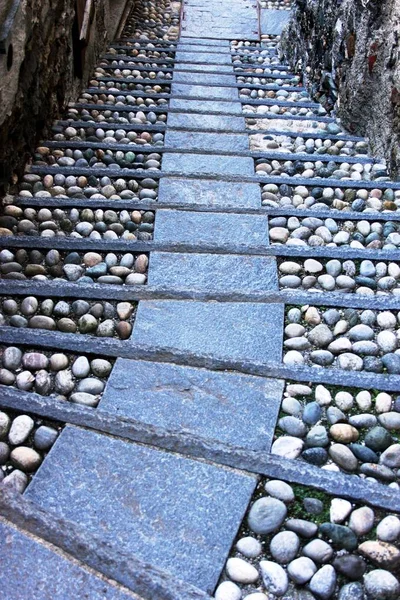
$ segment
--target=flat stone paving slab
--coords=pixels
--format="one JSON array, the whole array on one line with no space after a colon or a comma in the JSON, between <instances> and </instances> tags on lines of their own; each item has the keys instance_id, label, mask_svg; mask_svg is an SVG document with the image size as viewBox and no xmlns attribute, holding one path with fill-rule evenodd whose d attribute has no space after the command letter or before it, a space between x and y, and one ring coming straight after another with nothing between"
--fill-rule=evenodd
<instances>
[{"instance_id":1,"label":"flat stone paving slab","mask_svg":"<svg viewBox=\"0 0 400 600\"><path fill-rule=\"evenodd\" d=\"M177 62L181 61L197 63L216 63L220 64L231 65L232 63L231 55L229 51L222 51L218 53L214 52L210 53L205 50L204 52L198 51L194 52L178 49L175 55L175 59Z\"/></svg>"},{"instance_id":2,"label":"flat stone paving slab","mask_svg":"<svg viewBox=\"0 0 400 600\"><path fill-rule=\"evenodd\" d=\"M138 557L208 592L213 591L254 489L256 480L253 476L97 433L93 431L66 426L25 493L27 497L46 509L77 523L91 532L101 534Z\"/></svg>"},{"instance_id":3,"label":"flat stone paving slab","mask_svg":"<svg viewBox=\"0 0 400 600\"><path fill-rule=\"evenodd\" d=\"M228 0L224 3L207 0L196 0L196 2L185 2L185 10L181 25L181 33L186 37L225 39L235 39L258 40L259 36L258 12L256 2L250 2L247 0Z\"/></svg>"},{"instance_id":4,"label":"flat stone paving slab","mask_svg":"<svg viewBox=\"0 0 400 600\"><path fill-rule=\"evenodd\" d=\"M196 291L203 291L219 293L238 293L264 292L278 289L276 262L275 257L265 257L246 255L181 253L157 252L151 252L148 284L158 286Z\"/></svg>"},{"instance_id":5,"label":"flat stone paving slab","mask_svg":"<svg viewBox=\"0 0 400 600\"><path fill-rule=\"evenodd\" d=\"M131 340L135 344L167 351L175 350L208 356L214 358L242 361L257 361L261 363L281 363L282 350L283 304L229 303L161 300L163 301L140 301Z\"/></svg>"},{"instance_id":6,"label":"flat stone paving slab","mask_svg":"<svg viewBox=\"0 0 400 600\"><path fill-rule=\"evenodd\" d=\"M241 183L218 181L202 179L202 180L166 177L160 180L158 199L158 204L169 203L187 203L201 207L232 208L259 208L261 205L261 193L259 184L247 183L241 184Z\"/></svg>"},{"instance_id":7,"label":"flat stone paving slab","mask_svg":"<svg viewBox=\"0 0 400 600\"><path fill-rule=\"evenodd\" d=\"M167 127L177 128L205 130L222 131L243 132L245 128L245 122L243 117L228 116L220 115L213 115L182 113L168 113ZM254 175L254 163L252 173Z\"/></svg>"},{"instance_id":8,"label":"flat stone paving slab","mask_svg":"<svg viewBox=\"0 0 400 600\"><path fill-rule=\"evenodd\" d=\"M0 558L2 566L0 579L1 591L1 597L5 600L102 600L140 600L139 596L127 591L126 592L81 566L75 561L70 560L64 555L59 554L55 549L23 533L10 524L0 522Z\"/></svg>"},{"instance_id":9,"label":"flat stone paving slab","mask_svg":"<svg viewBox=\"0 0 400 600\"><path fill-rule=\"evenodd\" d=\"M209 64L183 63L179 63L174 65L174 75L183 71L204 72L208 72L217 71L222 72L223 75L233 73L233 65L217 65Z\"/></svg>"},{"instance_id":10,"label":"flat stone paving slab","mask_svg":"<svg viewBox=\"0 0 400 600\"><path fill-rule=\"evenodd\" d=\"M192 175L196 174L203 175L219 175L223 176L238 175L246 175L250 176L254 174L254 162L251 157L247 157L220 155L168 153L163 153L163 163L162 167L163 173L178 173L184 175Z\"/></svg>"},{"instance_id":11,"label":"flat stone paving slab","mask_svg":"<svg viewBox=\"0 0 400 600\"><path fill-rule=\"evenodd\" d=\"M192 97L194 98L209 99L236 100L238 99L238 90L234 87L220 87L217 85L213 86L199 85L195 85L187 83L172 83L171 90L172 95Z\"/></svg>"},{"instance_id":12,"label":"flat stone paving slab","mask_svg":"<svg viewBox=\"0 0 400 600\"><path fill-rule=\"evenodd\" d=\"M170 364L118 359L98 408L117 414L130 417L139 421L168 429L188 431L206 438L213 439L250 449L269 451L273 439L274 427L279 411L284 385L283 381L225 372L214 372L208 370Z\"/></svg>"},{"instance_id":13,"label":"flat stone paving slab","mask_svg":"<svg viewBox=\"0 0 400 600\"><path fill-rule=\"evenodd\" d=\"M204 100L200 102L198 100L184 99L179 99L171 98L169 104L170 109L178 109L184 112L188 110L195 111L199 113L209 113L213 112L226 113L233 113L240 116L242 113L241 103L237 102L221 101L208 101Z\"/></svg>"},{"instance_id":14,"label":"flat stone paving slab","mask_svg":"<svg viewBox=\"0 0 400 600\"><path fill-rule=\"evenodd\" d=\"M217 74L202 71L192 72L188 72L176 70L174 73L173 81L179 83L183 82L184 83L206 85L215 85L219 86L226 85L236 86L236 79L234 75L229 73ZM189 64L185 66L189 69ZM218 70L216 68L212 70Z\"/></svg>"},{"instance_id":15,"label":"flat stone paving slab","mask_svg":"<svg viewBox=\"0 0 400 600\"><path fill-rule=\"evenodd\" d=\"M199 45L207 46L211 46L229 48L230 44L228 40L211 40L193 37L187 38L183 35L181 35L177 45L179 49L181 46L188 45L195 47Z\"/></svg>"},{"instance_id":16,"label":"flat stone paving slab","mask_svg":"<svg viewBox=\"0 0 400 600\"><path fill-rule=\"evenodd\" d=\"M289 21L291 16L291 12L286 10L260 9L260 26L262 34L279 35L281 34L284 28Z\"/></svg>"},{"instance_id":17,"label":"flat stone paving slab","mask_svg":"<svg viewBox=\"0 0 400 600\"><path fill-rule=\"evenodd\" d=\"M249 139L247 134L200 132L182 131L167 129L165 136L165 143L166 147L174 148L184 150L202 150L207 151L211 149L215 151L225 151L244 152L249 151Z\"/></svg>"},{"instance_id":18,"label":"flat stone paving slab","mask_svg":"<svg viewBox=\"0 0 400 600\"><path fill-rule=\"evenodd\" d=\"M186 244L190 245L196 243L208 244L218 246L228 245L242 248L255 247L264 247L268 245L268 232L267 217L263 215L240 215L219 213L193 212L164 209L159 209L157 215L154 236L156 242L180 244Z\"/></svg>"}]
</instances>

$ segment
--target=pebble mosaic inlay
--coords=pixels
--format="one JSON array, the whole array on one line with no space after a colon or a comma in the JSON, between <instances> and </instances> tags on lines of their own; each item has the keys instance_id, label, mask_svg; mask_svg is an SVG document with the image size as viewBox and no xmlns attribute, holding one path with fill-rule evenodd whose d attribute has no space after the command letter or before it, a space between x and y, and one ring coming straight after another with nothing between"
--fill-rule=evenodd
<instances>
[{"instance_id":1,"label":"pebble mosaic inlay","mask_svg":"<svg viewBox=\"0 0 400 600\"><path fill-rule=\"evenodd\" d=\"M362 478L388 484L397 489L400 475L400 398L397 394L359 389L351 389L324 385L287 382L271 453L290 459L300 458L310 464L334 471L358 474Z\"/></svg>"},{"instance_id":2,"label":"pebble mosaic inlay","mask_svg":"<svg viewBox=\"0 0 400 600\"><path fill-rule=\"evenodd\" d=\"M389 179L387 174L386 165L377 163L356 163L336 162L332 160L328 162L316 161L292 160L257 159L255 162L255 170L257 174L281 177L297 177L312 178L317 177L358 181L362 180L371 181L384 181ZM300 109L299 111L307 111L307 109ZM290 112L297 109L289 109Z\"/></svg>"},{"instance_id":3,"label":"pebble mosaic inlay","mask_svg":"<svg viewBox=\"0 0 400 600\"><path fill-rule=\"evenodd\" d=\"M0 485L11 487L21 493L25 490L29 482L33 477L61 432L64 425L35 416L24 413L19 413L0 407Z\"/></svg>"},{"instance_id":4,"label":"pebble mosaic inlay","mask_svg":"<svg viewBox=\"0 0 400 600\"><path fill-rule=\"evenodd\" d=\"M0 251L0 279L26 280L31 279L38 281L45 281L49 279L63 279L67 281L82 283L124 284L126 285L145 284L147 280L148 256L144 254L136 254L128 253L122 254L108 253L67 251L33 249L27 250L21 248L17 250L4 249Z\"/></svg>"},{"instance_id":5,"label":"pebble mosaic inlay","mask_svg":"<svg viewBox=\"0 0 400 600\"><path fill-rule=\"evenodd\" d=\"M289 484L280 480L264 480L260 482L229 558L221 581L215 593L215 600L271 600L277 597L288 600L397 600L400 593L398 574L400 559L400 520L397 514L383 513L377 509L355 503L341 497L331 497L310 487Z\"/></svg>"},{"instance_id":6,"label":"pebble mosaic inlay","mask_svg":"<svg viewBox=\"0 0 400 600\"><path fill-rule=\"evenodd\" d=\"M0 348L0 384L10 386L26 392L34 392L43 396L51 396L61 401L68 401L86 406L93 407L97 406L103 392L114 363L114 359L106 359L98 356L78 355L60 351L56 352L40 349L28 349L16 346L2 346Z\"/></svg>"},{"instance_id":7,"label":"pebble mosaic inlay","mask_svg":"<svg viewBox=\"0 0 400 600\"><path fill-rule=\"evenodd\" d=\"M400 374L400 311L389 311L365 310L350 308L323 308L306 305L299 307L286 306L284 338L284 352L283 363L289 366L310 365L343 369L349 371L366 371L377 373Z\"/></svg>"},{"instance_id":8,"label":"pebble mosaic inlay","mask_svg":"<svg viewBox=\"0 0 400 600\"><path fill-rule=\"evenodd\" d=\"M284 259L279 259L279 285L281 289L302 289L314 292L355 293L365 296L395 294L400 295L400 267L398 262L362 260L316 259L310 258L304 259L292 258L288 260ZM276 236L279 228L273 228L270 232L271 240Z\"/></svg>"}]
</instances>

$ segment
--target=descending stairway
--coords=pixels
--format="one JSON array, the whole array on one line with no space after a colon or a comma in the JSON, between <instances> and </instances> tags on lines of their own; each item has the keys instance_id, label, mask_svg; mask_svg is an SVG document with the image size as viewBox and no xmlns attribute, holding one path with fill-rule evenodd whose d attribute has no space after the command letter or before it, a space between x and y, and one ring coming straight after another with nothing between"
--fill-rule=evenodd
<instances>
[{"instance_id":1,"label":"descending stairway","mask_svg":"<svg viewBox=\"0 0 400 600\"><path fill-rule=\"evenodd\" d=\"M315 493L374 506L379 516L400 512L397 461L389 471L363 469L368 462L361 457L353 469L324 450L326 458L291 431L286 420L291 399L312 393L304 405L320 395L340 390L386 392L393 400L400 389L398 355L387 339L374 353L375 363L355 351L350 340L336 353L317 333L310 331L329 307L337 309L338 319L357 321L363 311L397 314L400 309L397 238L400 222L400 183L390 181L383 164L367 155L367 141L343 132L336 120L315 103L279 55L279 23L268 30L268 11L263 11L260 42L258 9L252 2L233 0L227 5L185 3L180 39L171 42L163 30L152 34L150 42L132 37L136 25L129 19L122 39L115 42L101 59L89 85L53 129L53 138L40 144L17 191L5 199L1 220L0 285L3 319L0 334L2 357L0 408L12 415L29 414L60 432L48 455L46 447L27 478L22 459L5 463L6 482L0 488L1 554L8 576L2 582L4 598L152 598L208 598L215 593L219 600L250 598L298 597L308 580L282 589L278 576L236 574L227 558L238 556L234 545L239 529L246 536L245 514L264 493L265 478L280 479ZM325 597L315 582L306 598L347 598L341 589L348 580L339 580ZM396 445L400 422L391 416L392 444ZM368 276L359 271L364 260L375 268ZM325 413L313 406L319 417L306 423L325 423ZM366 240L374 223L378 235ZM391 404L385 413L398 414Z\"/></svg>"}]
</instances>

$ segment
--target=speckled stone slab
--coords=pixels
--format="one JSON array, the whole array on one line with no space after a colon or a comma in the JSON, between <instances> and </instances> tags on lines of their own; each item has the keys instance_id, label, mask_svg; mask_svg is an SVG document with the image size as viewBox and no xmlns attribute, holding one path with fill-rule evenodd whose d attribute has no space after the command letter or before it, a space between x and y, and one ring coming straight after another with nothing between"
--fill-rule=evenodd
<instances>
[{"instance_id":1,"label":"speckled stone slab","mask_svg":"<svg viewBox=\"0 0 400 600\"><path fill-rule=\"evenodd\" d=\"M260 26L262 34L279 35L281 34L284 28L289 21L291 16L291 12L286 10L260 9Z\"/></svg>"},{"instance_id":2,"label":"speckled stone slab","mask_svg":"<svg viewBox=\"0 0 400 600\"><path fill-rule=\"evenodd\" d=\"M227 245L246 248L264 246L268 246L268 232L267 217L263 215L240 215L219 213L200 213L164 209L157 212L154 238L155 242L188 244L199 243L216 245Z\"/></svg>"},{"instance_id":3,"label":"speckled stone slab","mask_svg":"<svg viewBox=\"0 0 400 600\"><path fill-rule=\"evenodd\" d=\"M203 71L194 73L190 72L176 71L173 78L174 83L182 83L205 85L214 85L218 86L227 85L236 85L236 77L232 74L216 74ZM218 69L218 65L214 65L214 70ZM189 64L185 66L189 69Z\"/></svg>"},{"instance_id":4,"label":"speckled stone slab","mask_svg":"<svg viewBox=\"0 0 400 600\"><path fill-rule=\"evenodd\" d=\"M162 569L211 593L214 589L255 487L256 478L246 474L104 435L88 430L67 426L62 433L27 490L26 496L41 506L65 518L77 522L92 533L100 533L125 550Z\"/></svg>"},{"instance_id":5,"label":"speckled stone slab","mask_svg":"<svg viewBox=\"0 0 400 600\"><path fill-rule=\"evenodd\" d=\"M238 116L212 115L184 113L169 113L167 125L169 127L185 129L194 129L207 130L222 131L243 132L245 128L244 118ZM252 173L254 175L254 168Z\"/></svg>"},{"instance_id":6,"label":"speckled stone slab","mask_svg":"<svg viewBox=\"0 0 400 600\"><path fill-rule=\"evenodd\" d=\"M196 84L196 85L188 83L172 83L171 88L171 92L173 96L180 96L195 97L205 99L215 99L234 100L238 99L238 90L234 87L224 87Z\"/></svg>"},{"instance_id":7,"label":"speckled stone slab","mask_svg":"<svg viewBox=\"0 0 400 600\"><path fill-rule=\"evenodd\" d=\"M0 578L1 596L4 600L103 600L140 600L139 596L129 592L125 592L88 570L55 551L49 546L23 533L10 524L0 522L0 558L2 566Z\"/></svg>"},{"instance_id":8,"label":"speckled stone slab","mask_svg":"<svg viewBox=\"0 0 400 600\"><path fill-rule=\"evenodd\" d=\"M235 294L235 292L244 293L264 292L278 289L276 261L275 257L270 257L222 254L173 253L165 252L151 252L148 284L150 285L194 291Z\"/></svg>"},{"instance_id":9,"label":"speckled stone slab","mask_svg":"<svg viewBox=\"0 0 400 600\"><path fill-rule=\"evenodd\" d=\"M261 207L261 192L259 184L247 183L223 182L219 181L202 179L202 180L167 177L160 180L158 201L159 205L166 203L175 203L173 204L186 203L201 206L215 207L228 208L226 207L257 208Z\"/></svg>"},{"instance_id":10,"label":"speckled stone slab","mask_svg":"<svg viewBox=\"0 0 400 600\"><path fill-rule=\"evenodd\" d=\"M249 150L249 139L247 134L233 133L196 132L188 131L182 131L167 129L165 136L165 146L183 150L202 150L206 151L211 148L215 151L224 151L245 152Z\"/></svg>"},{"instance_id":11,"label":"speckled stone slab","mask_svg":"<svg viewBox=\"0 0 400 600\"><path fill-rule=\"evenodd\" d=\"M177 49L175 56L175 60L178 62L183 61L187 62L200 63L215 63L228 65L232 64L231 55L229 50L216 53L217 52L208 53L207 51L201 52L193 52Z\"/></svg>"},{"instance_id":12,"label":"speckled stone slab","mask_svg":"<svg viewBox=\"0 0 400 600\"><path fill-rule=\"evenodd\" d=\"M213 112L226 113L233 113L240 116L242 111L240 102L212 101L204 101L200 102L197 100L171 98L169 105L171 109L178 109L183 112L188 111L194 111L202 113L209 113ZM213 148L213 146L209 146L209 148Z\"/></svg>"},{"instance_id":13,"label":"speckled stone slab","mask_svg":"<svg viewBox=\"0 0 400 600\"><path fill-rule=\"evenodd\" d=\"M140 301L131 340L140 345L165 350L174 350L209 356L213 358L243 361L256 361L262 363L281 363L282 350L283 304L267 304L218 302L180 301L160 300L162 301Z\"/></svg>"},{"instance_id":14,"label":"speckled stone slab","mask_svg":"<svg viewBox=\"0 0 400 600\"><path fill-rule=\"evenodd\" d=\"M127 416L146 423L174 430L185 430L198 435L254 450L262 450L269 451L274 432L274 426L279 410L283 389L283 381L266 379L234 373L224 373L170 364L118 359L112 375L109 380L99 408L122 416Z\"/></svg>"},{"instance_id":15,"label":"speckled stone slab","mask_svg":"<svg viewBox=\"0 0 400 600\"><path fill-rule=\"evenodd\" d=\"M163 158L163 173L172 173L186 175L192 175L196 174L205 175L219 175L223 176L238 175L245 175L252 176L254 173L254 163L252 157L242 157L236 156L200 154L180 153L164 153Z\"/></svg>"}]
</instances>

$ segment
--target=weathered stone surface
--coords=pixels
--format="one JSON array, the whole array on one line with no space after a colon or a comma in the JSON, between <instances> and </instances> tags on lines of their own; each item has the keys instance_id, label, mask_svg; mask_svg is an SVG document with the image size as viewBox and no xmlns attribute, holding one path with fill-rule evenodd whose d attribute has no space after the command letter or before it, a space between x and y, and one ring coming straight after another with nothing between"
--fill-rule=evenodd
<instances>
[{"instance_id":1,"label":"weathered stone surface","mask_svg":"<svg viewBox=\"0 0 400 600\"><path fill-rule=\"evenodd\" d=\"M164 363L156 363L118 359L99 406L104 410L168 429L186 430L205 437L256 450L268 450L272 440L275 420L279 409L279 403L283 390L283 382L279 380L271 380L233 373L224 373Z\"/></svg>"},{"instance_id":2,"label":"weathered stone surface","mask_svg":"<svg viewBox=\"0 0 400 600\"><path fill-rule=\"evenodd\" d=\"M168 118L168 127L187 129L195 129L206 130L223 131L242 132L245 128L245 123L243 117L219 115L209 115L199 114L201 115L186 113L169 113ZM165 168L163 163L163 170Z\"/></svg>"},{"instance_id":3,"label":"weathered stone surface","mask_svg":"<svg viewBox=\"0 0 400 600\"><path fill-rule=\"evenodd\" d=\"M255 486L256 478L227 469L192 460L188 458L102 435L95 432L67 426L29 487L26 496L44 508L53 511L60 516L75 522L94 533L101 532L113 542L117 540L122 549L126 550L172 574L211 592L216 584Z\"/></svg>"},{"instance_id":4,"label":"weathered stone surface","mask_svg":"<svg viewBox=\"0 0 400 600\"><path fill-rule=\"evenodd\" d=\"M184 131L172 130L168 129L165 136L165 143L168 148L176 148L182 150L201 150L208 151L211 147L216 151L224 151L247 152L249 149L248 134L232 133L223 133ZM221 185L223 182L215 182Z\"/></svg>"},{"instance_id":5,"label":"weathered stone surface","mask_svg":"<svg viewBox=\"0 0 400 600\"><path fill-rule=\"evenodd\" d=\"M185 244L201 243L205 244L222 245L227 244L244 247L253 246L268 246L268 238L267 217L255 215L241 215L239 220L235 214L213 213L199 213L166 209L158 211L154 236L154 241L166 243Z\"/></svg>"},{"instance_id":6,"label":"weathered stone surface","mask_svg":"<svg viewBox=\"0 0 400 600\"><path fill-rule=\"evenodd\" d=\"M196 174L207 175L219 175L223 176L236 175L246 175L250 176L254 174L253 159L249 157L208 155L196 154L165 153L163 157L163 171L166 173L179 173L185 175L192 175Z\"/></svg>"},{"instance_id":7,"label":"weathered stone surface","mask_svg":"<svg viewBox=\"0 0 400 600\"><path fill-rule=\"evenodd\" d=\"M179 62L202 63L215 63L229 65L231 64L231 56L229 51L213 52L203 51L192 52L180 49L177 49L175 56L175 60Z\"/></svg>"},{"instance_id":8,"label":"weathered stone surface","mask_svg":"<svg viewBox=\"0 0 400 600\"><path fill-rule=\"evenodd\" d=\"M148 283L150 285L181 289L226 293L240 293L263 292L271 290L277 290L276 262L274 257L268 257L221 254L198 254L192 253L182 254L162 252L154 252L151 256Z\"/></svg>"},{"instance_id":9,"label":"weathered stone surface","mask_svg":"<svg viewBox=\"0 0 400 600\"><path fill-rule=\"evenodd\" d=\"M195 85L188 83L172 83L171 88L172 95L180 96L195 97L203 99L217 99L234 100L238 99L238 90L234 87L225 87L201 85Z\"/></svg>"},{"instance_id":10,"label":"weathered stone surface","mask_svg":"<svg viewBox=\"0 0 400 600\"><path fill-rule=\"evenodd\" d=\"M233 207L248 208L258 208L261 204L261 195L260 188L257 184L247 183L243 184L230 182L213 181L204 179L202 180L166 177L160 180L158 204L169 203L173 203L177 204L184 203L195 204L199 206L209 206L225 208Z\"/></svg>"},{"instance_id":11,"label":"weathered stone surface","mask_svg":"<svg viewBox=\"0 0 400 600\"><path fill-rule=\"evenodd\" d=\"M277 35L281 35L283 29L289 21L290 17L290 12L285 10L261 9L260 12L260 24L261 34Z\"/></svg>"},{"instance_id":12,"label":"weathered stone surface","mask_svg":"<svg viewBox=\"0 0 400 600\"><path fill-rule=\"evenodd\" d=\"M283 324L283 304L227 303L167 301L144 301L139 304L132 340L136 344L168 350L176 350L208 355L216 358L238 360L253 360L269 363L280 363L282 348L282 336L278 333Z\"/></svg>"},{"instance_id":13,"label":"weathered stone surface","mask_svg":"<svg viewBox=\"0 0 400 600\"><path fill-rule=\"evenodd\" d=\"M242 114L242 108L240 102L214 101L202 101L200 104L197 100L186 99L172 98L169 103L170 108L182 110L183 112L187 110L195 111L201 113L219 112L222 113L234 113L238 115Z\"/></svg>"},{"instance_id":14,"label":"weathered stone surface","mask_svg":"<svg viewBox=\"0 0 400 600\"><path fill-rule=\"evenodd\" d=\"M91 600L101 600L106 597L110 600L127 600L140 597L125 593L120 589L94 573L80 567L76 561L73 562L38 541L16 529L10 523L0 522L0 557L3 567L7 572L7 577L1 577L1 589L3 598L26 600L33 599L42 600L50 598L54 600L64 600L69 597L78 600L86 600L89 596Z\"/></svg>"}]
</instances>

